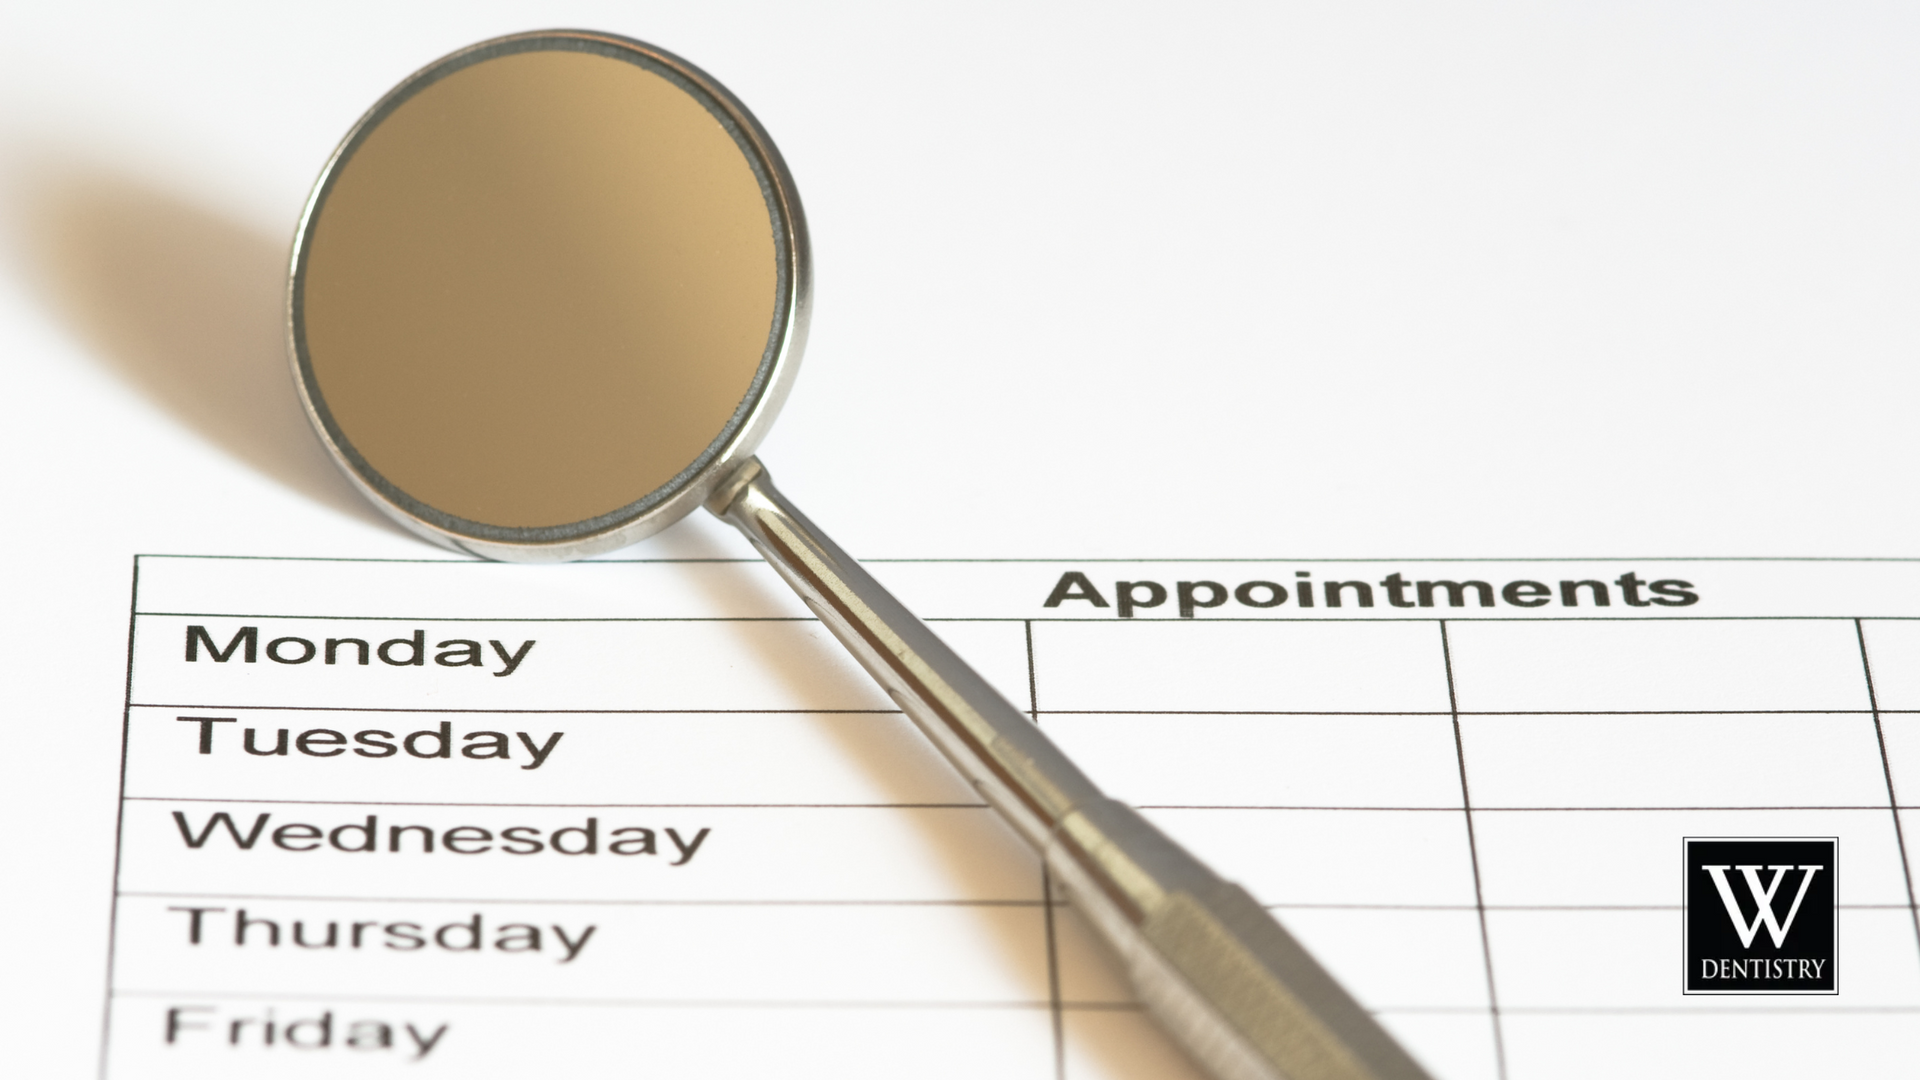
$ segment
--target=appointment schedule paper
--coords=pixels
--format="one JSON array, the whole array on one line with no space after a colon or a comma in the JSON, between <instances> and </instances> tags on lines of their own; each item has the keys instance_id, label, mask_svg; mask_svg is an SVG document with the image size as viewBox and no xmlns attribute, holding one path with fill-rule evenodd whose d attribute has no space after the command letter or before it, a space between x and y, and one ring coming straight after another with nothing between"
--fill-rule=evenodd
<instances>
[{"instance_id":1,"label":"appointment schedule paper","mask_svg":"<svg viewBox=\"0 0 1920 1080\"><path fill-rule=\"evenodd\" d=\"M564 566L144 556L136 564L105 1065L108 1077L370 1076L1149 1078L1190 1076L1029 853L762 564L734 561L599 562ZM1891 1075L1920 1036L1920 939L1910 867L1913 792L1920 789L1920 562L1646 560L1481 562L879 562L873 570L1105 786L1252 892L1440 1078L1608 1077L1659 1060L1663 1075ZM1689 836L1835 839L1833 994L1685 995L1682 844Z\"/></svg>"}]
</instances>

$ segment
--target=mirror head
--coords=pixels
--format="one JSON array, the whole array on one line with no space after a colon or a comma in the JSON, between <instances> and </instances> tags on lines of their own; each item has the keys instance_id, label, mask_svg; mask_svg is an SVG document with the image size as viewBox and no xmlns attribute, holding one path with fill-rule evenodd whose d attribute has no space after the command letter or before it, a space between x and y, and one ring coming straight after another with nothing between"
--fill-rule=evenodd
<instances>
[{"instance_id":1,"label":"mirror head","mask_svg":"<svg viewBox=\"0 0 1920 1080\"><path fill-rule=\"evenodd\" d=\"M310 418L340 467L384 511L428 539L483 557L516 561L559 561L622 547L678 521L754 451L788 391L804 342L810 281L806 229L794 185L775 147L749 111L711 77L676 56L637 41L590 32L546 31L486 41L432 63L396 87L356 124L323 170L302 216L290 266L289 333L296 383Z\"/></svg>"}]
</instances>

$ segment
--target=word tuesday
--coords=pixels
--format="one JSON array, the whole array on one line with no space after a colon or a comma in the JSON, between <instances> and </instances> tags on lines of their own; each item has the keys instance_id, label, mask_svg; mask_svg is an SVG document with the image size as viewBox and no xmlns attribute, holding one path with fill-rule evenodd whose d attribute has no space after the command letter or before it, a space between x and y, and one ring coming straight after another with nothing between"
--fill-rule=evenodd
<instances>
[{"instance_id":1,"label":"word tuesday","mask_svg":"<svg viewBox=\"0 0 1920 1080\"><path fill-rule=\"evenodd\" d=\"M433 728L414 731L403 736L381 729L365 729L352 734L352 754L368 758L391 758L402 752L421 759L452 759L457 745L461 758L513 760L515 748L505 732L481 730L462 733L456 740L451 722L443 721ZM290 747L302 755L325 758L342 756L350 745L345 732L326 728L308 729L291 738L289 729L279 728L270 744L254 728L249 727L240 731L239 746L250 756L288 756ZM216 742L215 725L239 722L233 717L179 716L177 722L198 724L198 754L213 755L217 746L229 750L235 741L231 736ZM552 754L565 733L555 731L539 742L529 732L513 732L531 763L519 766L524 770L538 769Z\"/></svg>"}]
</instances>

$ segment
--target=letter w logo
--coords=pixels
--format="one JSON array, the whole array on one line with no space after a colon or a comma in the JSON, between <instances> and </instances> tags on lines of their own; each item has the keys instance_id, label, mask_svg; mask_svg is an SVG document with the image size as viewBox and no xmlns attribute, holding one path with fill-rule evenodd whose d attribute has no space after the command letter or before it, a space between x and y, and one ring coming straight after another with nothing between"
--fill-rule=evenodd
<instances>
[{"instance_id":1,"label":"letter w logo","mask_svg":"<svg viewBox=\"0 0 1920 1080\"><path fill-rule=\"evenodd\" d=\"M1778 919L1772 904L1788 870L1797 868L1787 864L1765 866L1774 873L1764 888L1760 880L1760 865L1702 865L1702 869L1710 874L1744 948L1750 948L1761 926L1766 927L1776 949L1782 947L1815 874L1826 867L1819 865L1801 865L1803 878L1784 921ZM1750 922L1742 918L1739 902L1726 874L1729 869L1739 869L1756 907L1755 915Z\"/></svg>"}]
</instances>

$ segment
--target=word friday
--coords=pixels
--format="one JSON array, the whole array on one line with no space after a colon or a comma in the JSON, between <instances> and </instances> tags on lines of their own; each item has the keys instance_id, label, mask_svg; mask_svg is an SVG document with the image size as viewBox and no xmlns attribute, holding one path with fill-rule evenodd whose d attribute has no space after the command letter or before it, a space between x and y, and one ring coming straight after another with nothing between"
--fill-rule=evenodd
<instances>
[{"instance_id":1,"label":"word friday","mask_svg":"<svg viewBox=\"0 0 1920 1080\"><path fill-rule=\"evenodd\" d=\"M431 1053L450 1029L448 1024L431 1025L375 1019L336 1020L331 1009L314 1016L291 1020L278 1019L272 1007L254 1015L220 1016L215 1006L183 1005L167 1009L164 1041L171 1046L211 1037L225 1041L229 1046L265 1049L285 1048L303 1051L342 1049L377 1052L398 1050L416 1062Z\"/></svg>"}]
</instances>

